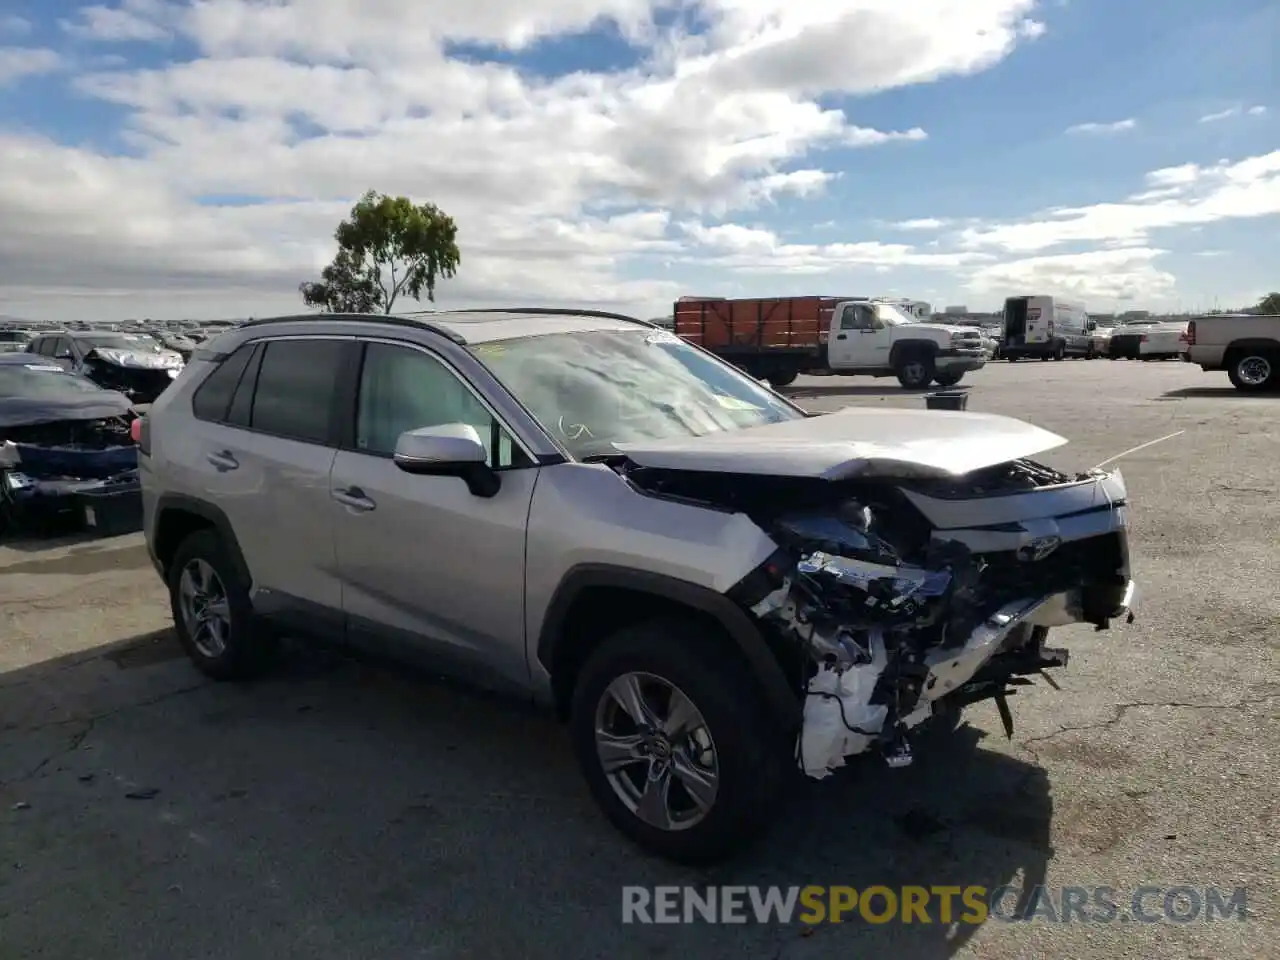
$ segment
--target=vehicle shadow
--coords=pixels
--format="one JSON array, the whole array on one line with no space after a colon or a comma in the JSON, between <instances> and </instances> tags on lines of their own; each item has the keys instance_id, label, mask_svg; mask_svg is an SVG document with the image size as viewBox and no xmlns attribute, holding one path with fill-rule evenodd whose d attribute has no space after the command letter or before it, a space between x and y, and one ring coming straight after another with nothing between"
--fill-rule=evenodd
<instances>
[{"instance_id":1,"label":"vehicle shadow","mask_svg":"<svg viewBox=\"0 0 1280 960\"><path fill-rule=\"evenodd\" d=\"M12 951L113 959L169 956L175 943L193 955L269 958L409 955L406 943L441 957L651 957L678 952L701 958L776 957L803 939L811 954L941 959L957 952L979 927L942 921L934 905L930 923L871 923L851 915L839 924L623 924L623 886L712 885L982 886L990 891L1010 882L1029 889L1045 877L1053 806L1043 770L983 746L981 733L970 726L922 747L916 765L897 771L862 761L821 783L798 778L793 801L768 838L733 861L703 870L679 867L640 853L608 825L589 797L558 723L530 709L324 650L291 651L273 676L250 684L216 684L197 675L167 630L0 675L0 862L23 864L22 882L7 889L6 944Z\"/></svg>"},{"instance_id":2,"label":"vehicle shadow","mask_svg":"<svg viewBox=\"0 0 1280 960\"><path fill-rule=\"evenodd\" d=\"M1241 391L1229 386L1223 387L1184 387L1165 392L1161 396L1165 399L1215 398L1220 399L1260 400L1274 400L1280 398L1280 391L1252 393Z\"/></svg>"}]
</instances>

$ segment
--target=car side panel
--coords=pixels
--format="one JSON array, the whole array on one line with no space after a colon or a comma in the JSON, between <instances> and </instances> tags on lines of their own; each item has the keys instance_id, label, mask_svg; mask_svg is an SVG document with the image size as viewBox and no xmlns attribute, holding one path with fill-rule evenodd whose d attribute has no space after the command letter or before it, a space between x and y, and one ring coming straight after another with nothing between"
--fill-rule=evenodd
<instances>
[{"instance_id":1,"label":"car side panel","mask_svg":"<svg viewBox=\"0 0 1280 960\"><path fill-rule=\"evenodd\" d=\"M724 593L766 560L778 547L749 517L642 494L604 464L567 463L542 468L530 509L527 546L525 615L528 664L537 686L545 687L549 676L537 657L537 641L557 588L573 568L589 564L604 564L658 574Z\"/></svg>"}]
</instances>

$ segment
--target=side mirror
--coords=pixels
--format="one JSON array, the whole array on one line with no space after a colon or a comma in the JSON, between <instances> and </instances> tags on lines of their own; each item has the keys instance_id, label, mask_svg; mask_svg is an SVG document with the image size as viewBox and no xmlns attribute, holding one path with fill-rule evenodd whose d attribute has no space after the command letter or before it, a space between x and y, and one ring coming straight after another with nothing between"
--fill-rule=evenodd
<instances>
[{"instance_id":1,"label":"side mirror","mask_svg":"<svg viewBox=\"0 0 1280 960\"><path fill-rule=\"evenodd\" d=\"M392 460L400 470L410 474L424 476L451 476L463 479L472 494L487 498L495 496L500 487L500 476L488 466L488 453L475 428L466 424L456 423L412 430L401 434L397 440Z\"/></svg>"}]
</instances>

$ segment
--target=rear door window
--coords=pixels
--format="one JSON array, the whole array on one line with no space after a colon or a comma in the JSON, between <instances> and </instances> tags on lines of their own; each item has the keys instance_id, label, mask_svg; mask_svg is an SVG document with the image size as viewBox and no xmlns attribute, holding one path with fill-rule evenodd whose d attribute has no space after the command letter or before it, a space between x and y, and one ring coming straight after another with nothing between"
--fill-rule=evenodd
<instances>
[{"instance_id":1,"label":"rear door window","mask_svg":"<svg viewBox=\"0 0 1280 960\"><path fill-rule=\"evenodd\" d=\"M332 410L347 340L290 338L267 342L260 363L249 422L252 429L294 440L321 444L329 442Z\"/></svg>"}]
</instances>

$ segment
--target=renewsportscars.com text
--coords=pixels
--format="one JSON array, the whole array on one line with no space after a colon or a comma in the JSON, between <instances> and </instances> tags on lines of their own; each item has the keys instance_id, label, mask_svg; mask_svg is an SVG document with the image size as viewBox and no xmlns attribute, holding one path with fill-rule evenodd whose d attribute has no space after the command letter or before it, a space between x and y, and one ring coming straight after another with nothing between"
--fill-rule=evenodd
<instances>
[{"instance_id":1,"label":"renewsportscars.com text","mask_svg":"<svg viewBox=\"0 0 1280 960\"><path fill-rule=\"evenodd\" d=\"M1140 886L1127 891L1107 886L1038 886L1025 891L1011 886L869 886L812 886L794 887L729 886L700 888L673 886L627 886L622 889L622 923L663 924L718 923L818 924L848 922L922 924L981 924L991 920L1011 922L1092 923L1130 922L1179 924L1247 919L1247 891L1245 887Z\"/></svg>"}]
</instances>

